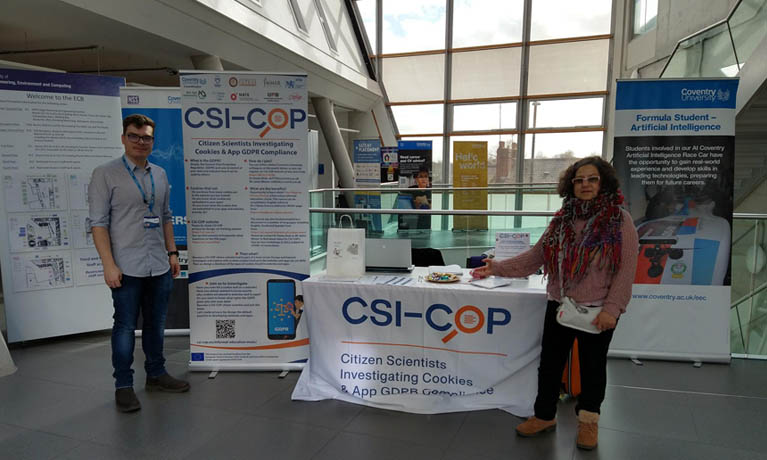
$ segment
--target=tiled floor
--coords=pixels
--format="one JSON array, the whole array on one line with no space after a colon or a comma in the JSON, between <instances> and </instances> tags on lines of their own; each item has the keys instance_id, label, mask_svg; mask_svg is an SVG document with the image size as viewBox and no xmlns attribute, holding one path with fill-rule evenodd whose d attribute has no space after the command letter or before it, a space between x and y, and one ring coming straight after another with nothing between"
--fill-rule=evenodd
<instances>
[{"instance_id":1,"label":"tiled floor","mask_svg":"<svg viewBox=\"0 0 767 460\"><path fill-rule=\"evenodd\" d=\"M135 386L144 408L135 414L120 414L114 409L108 334L94 333L11 348L19 372L0 379L0 459L138 459L169 458L212 459L418 459L564 459L585 458L655 460L666 459L767 459L767 362L734 360L731 365L706 365L696 370L691 364L648 361L639 367L626 360L609 360L608 392L600 425L600 445L594 452L581 452L573 446L576 426L572 401L561 404L557 432L533 440L516 437L512 428L521 420L502 411L484 411L427 416L379 410L336 401L292 402L289 397L299 374L295 373L279 380L276 373L220 373L216 379L208 379L208 373L189 373L186 368L188 337L168 337L166 344L169 371L192 381L192 391L184 394L145 393L141 385ZM143 354L137 350L136 382L143 383Z\"/></svg>"}]
</instances>

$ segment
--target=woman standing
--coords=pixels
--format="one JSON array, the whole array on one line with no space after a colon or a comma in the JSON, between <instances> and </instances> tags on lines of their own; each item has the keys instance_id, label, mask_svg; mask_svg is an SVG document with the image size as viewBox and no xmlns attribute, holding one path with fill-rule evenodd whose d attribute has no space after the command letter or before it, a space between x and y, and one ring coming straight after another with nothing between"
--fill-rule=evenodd
<instances>
[{"instance_id":1,"label":"woman standing","mask_svg":"<svg viewBox=\"0 0 767 460\"><path fill-rule=\"evenodd\" d=\"M538 371L538 392L534 407L535 415L516 427L518 435L528 437L554 430L556 426L556 410L564 367L574 340L578 339L582 391L575 408L578 419L577 447L592 450L597 444L600 407L605 395L607 353L619 316L624 312L631 297L631 289L636 269L638 250L638 236L629 213L621 208L623 200L614 168L600 157L594 156L581 159L569 167L560 177L558 192L564 199L563 204L536 245L529 250L513 258L498 262L486 258L485 266L474 271L475 278L493 275L515 277L531 275L543 264L547 282L548 303L545 318L540 363ZM561 325L555 320L562 292L580 305L602 307L592 323L600 333L592 334Z\"/></svg>"}]
</instances>

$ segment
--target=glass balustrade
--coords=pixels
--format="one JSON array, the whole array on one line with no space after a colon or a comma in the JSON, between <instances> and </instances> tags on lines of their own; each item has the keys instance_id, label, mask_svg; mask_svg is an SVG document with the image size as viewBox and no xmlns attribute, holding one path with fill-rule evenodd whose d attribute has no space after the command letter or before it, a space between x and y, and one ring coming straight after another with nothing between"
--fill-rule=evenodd
<instances>
[{"instance_id":1,"label":"glass balustrade","mask_svg":"<svg viewBox=\"0 0 767 460\"><path fill-rule=\"evenodd\" d=\"M733 225L733 239L731 264L732 282L731 329L731 352L736 355L767 358L767 262L765 252L767 245L767 238L765 230L767 225L767 215L743 214L736 213Z\"/></svg>"},{"instance_id":2,"label":"glass balustrade","mask_svg":"<svg viewBox=\"0 0 767 460\"><path fill-rule=\"evenodd\" d=\"M679 41L661 74L661 78L714 77L735 77L767 34L767 0L741 0L731 11L727 18Z\"/></svg>"},{"instance_id":3,"label":"glass balustrade","mask_svg":"<svg viewBox=\"0 0 767 460\"><path fill-rule=\"evenodd\" d=\"M380 209L366 209L359 199L357 208L342 208L338 206L342 192L338 189L311 191L312 255L312 274L323 271L328 229L341 225L341 215L351 216L343 225L364 228L368 238L409 238L413 248L433 248L439 250L446 264L457 264L465 268L495 246L495 233L501 231L529 232L531 244L537 242L555 212L561 205L561 199L554 190L554 184L542 184L537 186L485 188L481 189L452 189L445 187L432 188L432 209L417 210L411 207L403 196L412 191L407 189L346 190L353 203L355 193L378 194L381 204ZM731 259L731 350L736 356L767 357L767 234L767 215L736 214L733 223L733 239ZM479 211L456 210L453 206L456 193L487 193L488 210ZM524 211L512 210L519 198L523 204Z\"/></svg>"},{"instance_id":4,"label":"glass balustrade","mask_svg":"<svg viewBox=\"0 0 767 460\"><path fill-rule=\"evenodd\" d=\"M561 205L562 200L555 191L555 184L532 185L458 189L436 186L423 192L431 199L428 207L418 197L422 192L413 189L383 188L372 191L368 189L334 189L310 191L311 209L310 217L312 229L311 252L313 260L323 259L326 248L326 237L328 228L352 225L357 228L365 228L367 238L409 238L413 248L435 248L442 253L445 263L456 263L464 267L470 257L479 256L495 245L495 233L501 231L529 232L532 243L536 242L545 229L554 213ZM483 210L455 210L455 202L465 199L461 194L467 194L480 200L487 199L487 208ZM526 211L513 211L518 199ZM313 270L321 270L324 263L313 264ZM342 207L352 202L354 207ZM340 219L344 215L349 215L350 219Z\"/></svg>"}]
</instances>

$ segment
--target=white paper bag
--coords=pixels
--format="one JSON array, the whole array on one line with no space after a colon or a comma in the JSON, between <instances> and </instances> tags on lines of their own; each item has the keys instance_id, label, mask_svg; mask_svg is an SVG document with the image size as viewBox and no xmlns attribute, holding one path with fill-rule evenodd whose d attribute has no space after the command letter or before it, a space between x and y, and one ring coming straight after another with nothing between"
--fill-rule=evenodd
<instances>
[{"instance_id":1,"label":"white paper bag","mask_svg":"<svg viewBox=\"0 0 767 460\"><path fill-rule=\"evenodd\" d=\"M328 277L351 278L357 278L362 276L365 272L365 229L359 228L331 228L328 230L327 245L327 256L326 273ZM347 215L341 217L340 226L346 216L351 224L351 217Z\"/></svg>"}]
</instances>

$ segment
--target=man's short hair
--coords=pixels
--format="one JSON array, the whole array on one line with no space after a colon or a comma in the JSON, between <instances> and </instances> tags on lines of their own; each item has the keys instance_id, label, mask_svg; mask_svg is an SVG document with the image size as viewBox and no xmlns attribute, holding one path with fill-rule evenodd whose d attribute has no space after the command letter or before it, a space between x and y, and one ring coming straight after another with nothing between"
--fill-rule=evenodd
<instances>
[{"instance_id":1,"label":"man's short hair","mask_svg":"<svg viewBox=\"0 0 767 460\"><path fill-rule=\"evenodd\" d=\"M155 126L155 122L150 118L144 115L140 114L131 114L123 119L123 134L125 134L127 127L132 125L139 129L146 125L151 126L154 131Z\"/></svg>"}]
</instances>

